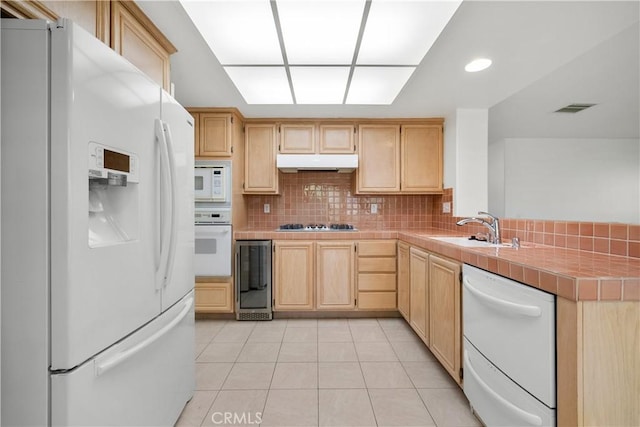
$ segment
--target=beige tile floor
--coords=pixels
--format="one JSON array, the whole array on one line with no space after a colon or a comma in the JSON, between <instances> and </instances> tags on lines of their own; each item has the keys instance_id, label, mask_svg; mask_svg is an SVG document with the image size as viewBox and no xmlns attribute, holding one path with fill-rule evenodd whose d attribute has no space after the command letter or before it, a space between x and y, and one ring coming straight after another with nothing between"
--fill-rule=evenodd
<instances>
[{"instance_id":1,"label":"beige tile floor","mask_svg":"<svg viewBox=\"0 0 640 427\"><path fill-rule=\"evenodd\" d=\"M246 322L207 320L196 321L196 391L177 422L177 426L357 426L416 426L461 427L482 425L471 413L465 396L403 319L290 319L259 322Z\"/></svg>"}]
</instances>

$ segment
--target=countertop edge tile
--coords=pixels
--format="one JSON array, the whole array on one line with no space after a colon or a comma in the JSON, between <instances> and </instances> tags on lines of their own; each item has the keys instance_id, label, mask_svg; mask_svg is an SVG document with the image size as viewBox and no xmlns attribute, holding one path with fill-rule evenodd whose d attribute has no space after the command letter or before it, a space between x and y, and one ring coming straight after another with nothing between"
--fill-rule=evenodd
<instances>
[{"instance_id":1,"label":"countertop edge tile","mask_svg":"<svg viewBox=\"0 0 640 427\"><path fill-rule=\"evenodd\" d=\"M543 290L568 300L579 301L640 301L640 259L636 258L590 252L575 249L537 244L528 247L525 241L522 249L486 247L464 247L432 239L437 236L466 237L462 233L436 228L415 230L363 230L344 232L286 232L274 230L234 230L234 240L345 240L396 239L455 260L481 268Z\"/></svg>"}]
</instances>

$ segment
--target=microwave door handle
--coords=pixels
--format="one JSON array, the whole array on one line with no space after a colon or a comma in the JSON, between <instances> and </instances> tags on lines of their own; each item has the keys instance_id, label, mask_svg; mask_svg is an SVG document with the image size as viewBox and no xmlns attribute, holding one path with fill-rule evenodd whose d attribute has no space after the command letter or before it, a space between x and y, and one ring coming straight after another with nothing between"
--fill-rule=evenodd
<instances>
[{"instance_id":1,"label":"microwave door handle","mask_svg":"<svg viewBox=\"0 0 640 427\"><path fill-rule=\"evenodd\" d=\"M156 278L155 282L157 291L164 286L166 267L168 262L169 252L169 242L171 231L171 223L170 219L171 213L171 204L166 201L165 197L161 197L160 216L160 220L162 225L159 245L160 247L160 257L158 265L156 269ZM160 148L160 181L162 186L164 184L165 188L171 186L170 180L168 148L165 135L162 124L161 119L155 119L155 128L156 136L158 140ZM161 194L166 194L167 192L161 190Z\"/></svg>"},{"instance_id":2,"label":"microwave door handle","mask_svg":"<svg viewBox=\"0 0 640 427\"><path fill-rule=\"evenodd\" d=\"M169 245L166 269L164 275L163 287L167 287L174 263L177 237L177 190L176 165L174 147L172 135L168 124L163 122L162 123L166 139L165 139L167 148L169 172L170 188L170 222Z\"/></svg>"}]
</instances>

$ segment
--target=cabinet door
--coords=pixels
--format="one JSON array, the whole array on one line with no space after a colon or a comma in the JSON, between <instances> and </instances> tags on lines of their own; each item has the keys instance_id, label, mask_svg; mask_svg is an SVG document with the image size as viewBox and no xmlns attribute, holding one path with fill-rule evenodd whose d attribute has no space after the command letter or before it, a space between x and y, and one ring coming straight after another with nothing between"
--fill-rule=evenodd
<instances>
[{"instance_id":1,"label":"cabinet door","mask_svg":"<svg viewBox=\"0 0 640 427\"><path fill-rule=\"evenodd\" d=\"M233 299L232 284L229 282L224 283L204 282L197 282L195 285L195 309L196 313L229 313L233 312Z\"/></svg>"},{"instance_id":2,"label":"cabinet door","mask_svg":"<svg viewBox=\"0 0 640 427\"><path fill-rule=\"evenodd\" d=\"M428 273L429 269L427 253L411 247L410 255L410 324L414 330L418 333L426 344L429 345L429 327L428 323L429 315Z\"/></svg>"},{"instance_id":3,"label":"cabinet door","mask_svg":"<svg viewBox=\"0 0 640 427\"><path fill-rule=\"evenodd\" d=\"M230 114L214 113L199 113L199 157L230 157L232 148L232 123L233 119Z\"/></svg>"},{"instance_id":4,"label":"cabinet door","mask_svg":"<svg viewBox=\"0 0 640 427\"><path fill-rule=\"evenodd\" d=\"M111 6L111 47L166 90L170 90L170 54L176 52L175 48L159 31L155 26L144 14L134 2L112 1Z\"/></svg>"},{"instance_id":5,"label":"cabinet door","mask_svg":"<svg viewBox=\"0 0 640 427\"><path fill-rule=\"evenodd\" d=\"M355 126L351 124L321 124L319 127L320 140L319 153L328 154L351 154L355 152Z\"/></svg>"},{"instance_id":6,"label":"cabinet door","mask_svg":"<svg viewBox=\"0 0 640 427\"><path fill-rule=\"evenodd\" d=\"M397 300L398 309L401 314L406 320L410 320L410 293L409 270L409 245L402 243L398 243L398 257L397 261L398 265L397 274L397 282L398 302Z\"/></svg>"},{"instance_id":7,"label":"cabinet door","mask_svg":"<svg viewBox=\"0 0 640 427\"><path fill-rule=\"evenodd\" d=\"M312 310L314 306L313 296L314 274L314 259L313 254L314 242L308 241L294 241L288 242L274 241L275 254L273 262L274 266L274 310L288 311L293 310Z\"/></svg>"},{"instance_id":8,"label":"cabinet door","mask_svg":"<svg viewBox=\"0 0 640 427\"><path fill-rule=\"evenodd\" d=\"M280 141L279 152L283 154L314 154L316 150L315 137L315 124L282 124L280 127Z\"/></svg>"},{"instance_id":9,"label":"cabinet door","mask_svg":"<svg viewBox=\"0 0 640 427\"><path fill-rule=\"evenodd\" d=\"M400 191L400 125L359 125L359 166L357 170L357 193L394 193Z\"/></svg>"},{"instance_id":10,"label":"cabinet door","mask_svg":"<svg viewBox=\"0 0 640 427\"><path fill-rule=\"evenodd\" d=\"M401 168L401 186L402 192L442 192L442 127L438 125L403 125L401 136L401 151L402 155Z\"/></svg>"},{"instance_id":11,"label":"cabinet door","mask_svg":"<svg viewBox=\"0 0 640 427\"><path fill-rule=\"evenodd\" d=\"M355 309L355 282L354 278L355 268L355 242L332 242L328 241L324 242L316 242L316 293L317 309Z\"/></svg>"},{"instance_id":12,"label":"cabinet door","mask_svg":"<svg viewBox=\"0 0 640 427\"><path fill-rule=\"evenodd\" d=\"M455 380L460 383L461 337L461 316L460 275L461 267L459 263L444 259L434 255L430 255L429 262L429 327L430 349L436 357Z\"/></svg>"},{"instance_id":13,"label":"cabinet door","mask_svg":"<svg viewBox=\"0 0 640 427\"><path fill-rule=\"evenodd\" d=\"M62 17L68 18L109 46L110 40L109 34L110 28L110 1L94 0L46 0L40 1L30 0L2 1L0 7L5 15L21 19L46 19L54 21Z\"/></svg>"},{"instance_id":14,"label":"cabinet door","mask_svg":"<svg viewBox=\"0 0 640 427\"><path fill-rule=\"evenodd\" d=\"M278 178L276 164L276 124L247 124L245 128L245 170L244 193L278 193Z\"/></svg>"}]
</instances>

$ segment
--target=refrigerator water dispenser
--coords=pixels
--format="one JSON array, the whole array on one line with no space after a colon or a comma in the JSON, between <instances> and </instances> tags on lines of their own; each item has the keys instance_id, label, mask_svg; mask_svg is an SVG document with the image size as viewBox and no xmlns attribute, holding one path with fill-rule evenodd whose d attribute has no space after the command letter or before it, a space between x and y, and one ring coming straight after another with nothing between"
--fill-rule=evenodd
<instances>
[{"instance_id":1,"label":"refrigerator water dispenser","mask_svg":"<svg viewBox=\"0 0 640 427\"><path fill-rule=\"evenodd\" d=\"M100 247L123 243L138 239L138 204L138 157L134 154L102 145L95 142L89 142L88 194L88 242L90 247Z\"/></svg>"}]
</instances>

